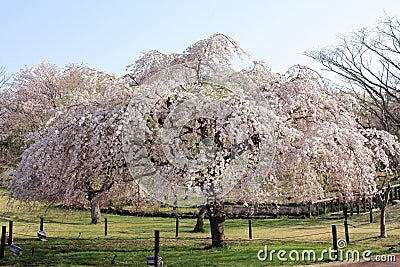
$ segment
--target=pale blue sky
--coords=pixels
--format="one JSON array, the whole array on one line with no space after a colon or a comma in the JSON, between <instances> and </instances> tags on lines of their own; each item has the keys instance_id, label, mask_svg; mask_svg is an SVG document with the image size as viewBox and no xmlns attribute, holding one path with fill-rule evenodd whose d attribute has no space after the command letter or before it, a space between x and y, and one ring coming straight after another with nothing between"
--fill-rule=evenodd
<instances>
[{"instance_id":1,"label":"pale blue sky","mask_svg":"<svg viewBox=\"0 0 400 267\"><path fill-rule=\"evenodd\" d=\"M26 66L31 67L45 61L56 64L61 67L69 63L84 63L118 76L124 74L126 65L133 63L143 52L155 49L165 53L180 52L195 41L209 37L213 32L221 32L231 36L254 58L264 60L275 72L283 72L292 65L299 64L307 65L317 70L321 67L317 63L303 55L304 51L331 45L337 41L337 36L360 28L373 26L379 18L387 15L400 17L400 0L394 0L289 0L240 1L234 0L180 0L152 0L148 1L128 0L97 1L93 0L0 0L0 66L4 66L8 73L13 73Z\"/></svg>"}]
</instances>

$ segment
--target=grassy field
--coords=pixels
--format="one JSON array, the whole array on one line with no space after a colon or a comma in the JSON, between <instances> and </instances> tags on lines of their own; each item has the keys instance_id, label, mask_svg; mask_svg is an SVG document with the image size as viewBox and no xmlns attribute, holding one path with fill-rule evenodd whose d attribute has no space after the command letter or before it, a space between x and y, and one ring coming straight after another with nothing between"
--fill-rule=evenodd
<instances>
[{"instance_id":1,"label":"grassy field","mask_svg":"<svg viewBox=\"0 0 400 267\"><path fill-rule=\"evenodd\" d=\"M275 253L273 260L260 261L256 254L267 246L268 250L297 250L300 254L304 250L315 250L318 256L322 250L331 248L331 224L337 224L339 238L344 238L343 220L311 219L290 219L286 217L274 219L253 219L253 240L248 240L248 220L238 219L226 221L226 237L230 246L223 249L208 249L207 246L211 243L208 223L206 233L191 233L196 219L180 219L179 237L175 238L175 218L138 217L103 214L108 219L108 235L104 236L104 225L91 225L89 211L38 207L34 209L7 205L7 198L2 196L0 200L0 224L8 226L8 220L14 221L14 243L24 249L23 255L15 259L6 246L5 258L0 261L1 266L109 266L115 254L117 266L146 266L146 257L153 254L154 238L154 230L160 230L160 253L163 258L164 266L266 266L316 264L311 261L291 261L278 260ZM399 206L390 206L388 229L389 239L379 239L379 223L369 224L367 215L358 215L350 218L350 246L346 249L371 250L376 254L391 253L390 247L400 241ZM40 216L44 216L44 229L49 237L47 242L39 241L36 236L39 229ZM323 259L316 263L329 261L327 254Z\"/></svg>"}]
</instances>

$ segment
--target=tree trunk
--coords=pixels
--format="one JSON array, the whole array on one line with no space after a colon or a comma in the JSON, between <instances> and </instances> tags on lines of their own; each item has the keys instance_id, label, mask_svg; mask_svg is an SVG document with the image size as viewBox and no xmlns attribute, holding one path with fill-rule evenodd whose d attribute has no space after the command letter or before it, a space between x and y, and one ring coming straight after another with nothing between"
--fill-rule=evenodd
<instances>
[{"instance_id":1,"label":"tree trunk","mask_svg":"<svg viewBox=\"0 0 400 267\"><path fill-rule=\"evenodd\" d=\"M380 236L381 238L385 238L387 237L386 226L386 205L382 205L380 212Z\"/></svg>"},{"instance_id":2,"label":"tree trunk","mask_svg":"<svg viewBox=\"0 0 400 267\"><path fill-rule=\"evenodd\" d=\"M307 216L308 218L312 218L312 204L310 201L308 204Z\"/></svg>"},{"instance_id":3,"label":"tree trunk","mask_svg":"<svg viewBox=\"0 0 400 267\"><path fill-rule=\"evenodd\" d=\"M386 224L386 209L389 199L391 188L390 183L387 188L381 193L379 198L380 200L380 236L381 238L385 238L387 237Z\"/></svg>"},{"instance_id":4,"label":"tree trunk","mask_svg":"<svg viewBox=\"0 0 400 267\"><path fill-rule=\"evenodd\" d=\"M92 200L90 201L91 209L91 223L94 224L100 224L101 222L100 208L99 203L97 200Z\"/></svg>"},{"instance_id":5,"label":"tree trunk","mask_svg":"<svg viewBox=\"0 0 400 267\"><path fill-rule=\"evenodd\" d=\"M224 206L222 200L218 200L220 201L212 202L206 205L208 216L209 216L211 232L212 243L211 247L225 247L227 246L227 242L225 240L224 229L226 216L224 210Z\"/></svg>"},{"instance_id":6,"label":"tree trunk","mask_svg":"<svg viewBox=\"0 0 400 267\"><path fill-rule=\"evenodd\" d=\"M204 220L205 214L207 210L205 205L204 205L200 207L199 213L197 219L196 225L195 226L193 232L204 232Z\"/></svg>"}]
</instances>

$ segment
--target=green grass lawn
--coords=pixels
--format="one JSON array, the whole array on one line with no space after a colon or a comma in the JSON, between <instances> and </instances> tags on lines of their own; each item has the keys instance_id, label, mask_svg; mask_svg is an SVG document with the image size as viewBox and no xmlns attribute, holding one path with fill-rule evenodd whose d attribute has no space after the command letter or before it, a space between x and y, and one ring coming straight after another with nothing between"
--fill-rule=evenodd
<instances>
[{"instance_id":1,"label":"green grass lawn","mask_svg":"<svg viewBox=\"0 0 400 267\"><path fill-rule=\"evenodd\" d=\"M316 263L307 261L278 260L275 254L273 260L260 261L256 254L266 246L270 250L297 250L300 254L304 250L315 250L318 258L320 251L331 248L331 224L337 224L339 238L344 238L343 220L301 219L290 219L286 217L275 219L253 219L253 240L248 240L248 220L243 219L227 220L225 230L229 246L222 249L207 249L207 245L211 244L208 221L204 227L208 230L204 233L191 233L196 219L180 219L179 237L175 239L175 218L121 216L109 214L102 214L108 218L108 235L104 236L104 223L100 225L91 225L89 211L39 207L32 209L7 205L7 199L3 196L0 200L0 224L8 226L9 219L14 221L14 243L24 250L23 255L16 260L6 247L5 258L0 261L1 266L109 266L113 257L117 255L116 266L146 266L146 257L153 254L154 230L160 230L160 253L163 258L164 266L258 266L299 265ZM369 224L367 215L352 216L350 220L350 233L351 243L348 249L371 249L375 253L390 253L388 248L400 241L399 206L391 206L388 218L389 239L379 239L379 223ZM39 229L40 216L44 216L44 229L49 237L47 242L39 241L36 236ZM329 262L327 254L323 259L317 262Z\"/></svg>"}]
</instances>

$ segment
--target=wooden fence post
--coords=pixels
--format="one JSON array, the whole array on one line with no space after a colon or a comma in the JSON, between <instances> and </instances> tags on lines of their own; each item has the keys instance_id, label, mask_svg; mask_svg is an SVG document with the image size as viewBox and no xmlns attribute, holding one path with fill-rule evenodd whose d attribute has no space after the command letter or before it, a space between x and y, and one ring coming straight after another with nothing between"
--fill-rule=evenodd
<instances>
[{"instance_id":1,"label":"wooden fence post","mask_svg":"<svg viewBox=\"0 0 400 267\"><path fill-rule=\"evenodd\" d=\"M9 221L9 232L8 245L11 245L12 244L13 234L13 221Z\"/></svg>"},{"instance_id":2,"label":"wooden fence post","mask_svg":"<svg viewBox=\"0 0 400 267\"><path fill-rule=\"evenodd\" d=\"M105 229L105 236L107 236L108 232L108 219L106 216L104 220L105 225L103 226L105 226L104 231Z\"/></svg>"},{"instance_id":3,"label":"wooden fence post","mask_svg":"<svg viewBox=\"0 0 400 267\"><path fill-rule=\"evenodd\" d=\"M251 241L252 237L252 221L250 218L248 221L249 234L249 238Z\"/></svg>"},{"instance_id":4,"label":"wooden fence post","mask_svg":"<svg viewBox=\"0 0 400 267\"><path fill-rule=\"evenodd\" d=\"M155 236L154 253L154 266L158 267L160 265L159 258L159 251L160 247L159 242L160 237L159 235L160 231L159 230L155 230Z\"/></svg>"},{"instance_id":5,"label":"wooden fence post","mask_svg":"<svg viewBox=\"0 0 400 267\"><path fill-rule=\"evenodd\" d=\"M0 251L0 259L3 259L4 257L5 247L6 231L6 226L2 226L1 236Z\"/></svg>"},{"instance_id":6,"label":"wooden fence post","mask_svg":"<svg viewBox=\"0 0 400 267\"><path fill-rule=\"evenodd\" d=\"M332 225L332 230L333 244L334 254L335 258L333 260L337 261L338 259L338 245L337 232L336 225Z\"/></svg>"},{"instance_id":7,"label":"wooden fence post","mask_svg":"<svg viewBox=\"0 0 400 267\"><path fill-rule=\"evenodd\" d=\"M39 230L41 231L45 231L43 230L44 228L44 217L40 217L40 226Z\"/></svg>"},{"instance_id":8,"label":"wooden fence post","mask_svg":"<svg viewBox=\"0 0 400 267\"><path fill-rule=\"evenodd\" d=\"M346 242L348 246L349 243L349 236L348 221L346 220L344 220L345 236Z\"/></svg>"}]
</instances>

